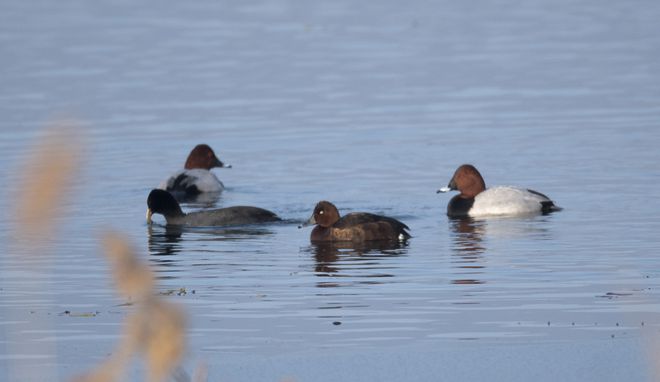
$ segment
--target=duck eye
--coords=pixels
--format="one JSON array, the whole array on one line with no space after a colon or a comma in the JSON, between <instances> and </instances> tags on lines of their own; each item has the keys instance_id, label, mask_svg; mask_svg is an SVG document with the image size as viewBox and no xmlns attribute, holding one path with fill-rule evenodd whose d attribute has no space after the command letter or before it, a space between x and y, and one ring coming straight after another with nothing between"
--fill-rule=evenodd
<instances>
[{"instance_id":1,"label":"duck eye","mask_svg":"<svg viewBox=\"0 0 660 382\"><path fill-rule=\"evenodd\" d=\"M324 211L322 210L320 211L319 212L320 215L324 214Z\"/></svg>"}]
</instances>

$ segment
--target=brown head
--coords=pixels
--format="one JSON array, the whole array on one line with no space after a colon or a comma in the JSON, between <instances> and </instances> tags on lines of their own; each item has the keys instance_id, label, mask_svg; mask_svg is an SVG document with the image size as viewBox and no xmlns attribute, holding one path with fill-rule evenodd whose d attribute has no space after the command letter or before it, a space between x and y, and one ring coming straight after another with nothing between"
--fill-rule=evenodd
<instances>
[{"instance_id":1,"label":"brown head","mask_svg":"<svg viewBox=\"0 0 660 382\"><path fill-rule=\"evenodd\" d=\"M318 225L326 228L330 227L340 219L339 213L336 207L331 203L327 201L321 201L317 203L317 204L312 215L309 220L304 223L303 226L312 225Z\"/></svg>"},{"instance_id":2,"label":"brown head","mask_svg":"<svg viewBox=\"0 0 660 382\"><path fill-rule=\"evenodd\" d=\"M441 191L447 190L457 190L461 192L460 196L467 198L473 198L486 189L485 183L479 171L473 166L469 164L463 164L455 172L446 189L441 189Z\"/></svg>"},{"instance_id":3,"label":"brown head","mask_svg":"<svg viewBox=\"0 0 660 382\"><path fill-rule=\"evenodd\" d=\"M195 147L190 153L185 163L184 169L205 169L209 170L215 167L226 167L216 156L214 152L211 147L205 144L200 144Z\"/></svg>"}]
</instances>

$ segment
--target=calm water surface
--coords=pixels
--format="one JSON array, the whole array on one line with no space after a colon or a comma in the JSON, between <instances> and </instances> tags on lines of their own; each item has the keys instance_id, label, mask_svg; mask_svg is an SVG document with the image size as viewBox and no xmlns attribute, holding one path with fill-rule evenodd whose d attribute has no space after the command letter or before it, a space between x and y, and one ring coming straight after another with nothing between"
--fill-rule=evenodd
<instances>
[{"instance_id":1,"label":"calm water surface","mask_svg":"<svg viewBox=\"0 0 660 382\"><path fill-rule=\"evenodd\" d=\"M157 274L162 293L185 288L186 294L166 297L184 306L189 318L188 370L201 359L210 365L210 380L437 380L441 374L450 380L651 380L660 361L660 214L660 33L660 3L648 1L603 4L596 1L357 2L353 1L191 2L27 2L9 0L0 5L0 175L5 185L0 208L11 211L14 188L31 144L47 124L65 117L82 121L83 164L61 220L59 236L46 263L16 255L10 242L15 230L6 218L0 221L0 380L66 379L105 358L119 339L121 322L130 309L114 290L98 238L109 228L124 232ZM213 170L228 188L219 198L184 206L185 210L248 204L272 209L287 221L261 227L178 231L144 224L148 191L181 166L192 146L203 141L234 168ZM466 161L477 165L489 185L522 185L548 194L565 210L554 215L452 222L444 214L449 197L434 192L447 184L455 168ZM309 244L310 229L297 229L320 199L332 200L342 213L365 211L390 215L408 223L414 238L397 248L318 247Z\"/></svg>"}]
</instances>

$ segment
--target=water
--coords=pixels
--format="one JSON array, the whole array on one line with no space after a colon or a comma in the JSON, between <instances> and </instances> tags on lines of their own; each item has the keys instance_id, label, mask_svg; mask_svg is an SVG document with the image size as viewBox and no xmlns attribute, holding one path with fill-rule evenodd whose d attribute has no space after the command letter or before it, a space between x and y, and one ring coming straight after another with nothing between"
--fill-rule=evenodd
<instances>
[{"instance_id":1,"label":"water","mask_svg":"<svg viewBox=\"0 0 660 382\"><path fill-rule=\"evenodd\" d=\"M166 297L184 306L189 318L188 370L200 359L210 364L210 380L407 380L468 379L495 380L651 380L657 368L659 319L660 179L660 35L656 32L660 6L652 1L610 4L593 1L396 2L360 3L343 0L328 3L280 0L271 2L84 2L4 2L0 14L0 144L1 176L7 189L0 201L2 210L12 210L13 190L32 142L46 125L62 118L74 118L82 123L84 162L60 223L58 239L46 264L9 255L14 229L7 220L0 221L0 380L21 380L38 371L62 381L104 359L119 339L121 322L130 309L116 293L98 240L110 228L126 233L157 274L160 292L186 290ZM205 141L234 168L214 171L228 188L213 206L254 205L273 210L288 221L258 228L173 232L160 225L148 228L144 220L147 192L183 165L190 148ZM561 213L527 218L451 221L443 214L450 196L434 192L447 184L456 166L466 162L477 165L489 185L520 185L544 192L565 209ZM409 225L414 238L399 248L320 248L309 244L310 229L296 229L321 198L333 201L342 213L365 211L394 216Z\"/></svg>"}]
</instances>

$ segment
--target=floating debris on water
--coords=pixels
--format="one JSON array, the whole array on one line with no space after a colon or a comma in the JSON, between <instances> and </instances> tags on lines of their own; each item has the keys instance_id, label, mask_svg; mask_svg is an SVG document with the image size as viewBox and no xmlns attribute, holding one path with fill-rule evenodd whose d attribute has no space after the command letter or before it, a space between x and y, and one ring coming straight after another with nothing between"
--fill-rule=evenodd
<instances>
[{"instance_id":1,"label":"floating debris on water","mask_svg":"<svg viewBox=\"0 0 660 382\"><path fill-rule=\"evenodd\" d=\"M622 293L608 292L603 295L598 295L595 297L612 299L620 297L631 296L634 294L630 293Z\"/></svg>"},{"instance_id":2,"label":"floating debris on water","mask_svg":"<svg viewBox=\"0 0 660 382\"><path fill-rule=\"evenodd\" d=\"M158 292L159 295L168 296L176 294L176 295L181 296L187 295L187 291L186 288L181 288L177 289L171 289L164 291Z\"/></svg>"}]
</instances>

